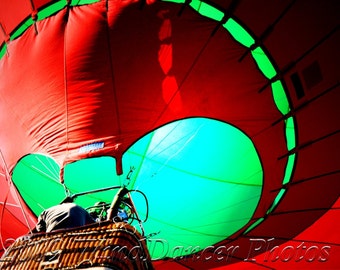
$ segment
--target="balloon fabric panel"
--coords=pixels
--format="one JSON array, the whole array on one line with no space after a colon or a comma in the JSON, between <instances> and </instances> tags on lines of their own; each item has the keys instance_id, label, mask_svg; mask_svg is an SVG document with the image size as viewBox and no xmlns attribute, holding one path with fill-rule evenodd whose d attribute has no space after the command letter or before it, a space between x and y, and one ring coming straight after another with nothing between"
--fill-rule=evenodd
<instances>
[{"instance_id":1,"label":"balloon fabric panel","mask_svg":"<svg viewBox=\"0 0 340 270\"><path fill-rule=\"evenodd\" d=\"M312 247L328 258L327 242L339 243L338 235L317 237L316 229L304 230L311 225L332 231L330 224L337 216L335 200L340 196L336 176L339 171L338 155L331 151L329 144L335 149L339 142L338 121L329 116L337 114L336 71L330 67L326 74L322 68L335 61L327 51L333 51L335 32L328 29L333 25L323 24L326 34L317 26L313 37L301 35L303 22L289 30L300 42L288 42L286 50L278 45L285 35L282 27L299 15L302 3L287 5L266 3L271 12L263 8L249 14L244 3L234 6L226 1L203 2L192 1L184 6L171 3L158 3L143 6L135 1L103 1L57 2L51 5L45 1L22 1L22 5L4 2L8 7L5 13L0 9L1 34L0 121L2 129L0 139L1 161L1 202L1 245L6 246L5 239L23 234L34 225L35 217L45 208L59 202L66 194L111 185L125 185L143 190L150 199L150 221L144 225L148 233L168 240L168 252L150 244L154 259L178 258L156 262L157 268L169 267L200 269L200 262L194 254L187 261L183 256L206 251L203 247L240 247L223 264L241 261L250 266L258 265L254 259L244 260L250 253L249 239L262 237L266 244L304 247L304 239L311 239L307 248ZM304 92L311 99L297 99L290 78L292 66L296 70L319 55L321 60L309 68L317 75L320 67L323 76L313 76L320 81L307 81L308 69L302 71L305 86L326 89L321 95ZM271 253L261 249L262 255L250 254L271 267L284 266L284 258L274 261ZM88 196L78 202L87 207L100 199L109 201L115 193L107 192L97 196ZM206 260L204 267L220 267L221 261ZM145 215L142 198L135 195L134 199L141 207L141 214ZM308 268L309 264L301 260L295 265ZM270 22L275 22L270 32L264 33ZM311 13L313 4L301 10ZM8 229L13 221L16 225L15 232ZM234 18L225 17L229 8ZM288 63L297 59L298 65ZM264 17L267 23L255 18ZM337 253L332 244L332 255Z\"/></svg>"}]
</instances>

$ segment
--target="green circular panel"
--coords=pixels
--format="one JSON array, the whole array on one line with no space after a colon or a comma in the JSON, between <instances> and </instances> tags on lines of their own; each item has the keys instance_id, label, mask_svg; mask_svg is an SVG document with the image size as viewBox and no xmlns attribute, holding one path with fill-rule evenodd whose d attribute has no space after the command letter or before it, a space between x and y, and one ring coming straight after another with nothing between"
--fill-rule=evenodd
<instances>
[{"instance_id":1,"label":"green circular panel","mask_svg":"<svg viewBox=\"0 0 340 270\"><path fill-rule=\"evenodd\" d=\"M243 227L251 218L257 205L261 195L263 173L259 158L252 142L245 134L238 129L226 123L205 118L192 118L171 123L152 132L135 143L123 157L124 171L128 171L132 166L135 170L128 184L132 188L140 189L147 195L149 202L149 218L144 226L147 234L156 233L155 237L149 241L150 252L153 258L174 257L181 256L192 253L223 240ZM136 205L144 204L136 198Z\"/></svg>"}]
</instances>

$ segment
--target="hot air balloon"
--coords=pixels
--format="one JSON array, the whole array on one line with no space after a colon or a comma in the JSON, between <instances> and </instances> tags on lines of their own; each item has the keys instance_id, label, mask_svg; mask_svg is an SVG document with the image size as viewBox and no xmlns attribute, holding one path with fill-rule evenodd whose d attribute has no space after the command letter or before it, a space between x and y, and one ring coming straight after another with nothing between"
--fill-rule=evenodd
<instances>
[{"instance_id":1,"label":"hot air balloon","mask_svg":"<svg viewBox=\"0 0 340 270\"><path fill-rule=\"evenodd\" d=\"M112 0L27 0L13 1L3 0L0 4L0 124L0 198L1 204L0 239L2 254L17 237L32 232L39 214L45 209L59 203L67 196L80 195L76 202L86 208L99 201L110 202L117 192L113 187L127 188L142 223L134 221L130 224L143 233L155 269L323 269L340 267L340 237L338 228L340 184L338 180L340 171L339 68L339 1L166 0L162 1Z\"/></svg>"}]
</instances>

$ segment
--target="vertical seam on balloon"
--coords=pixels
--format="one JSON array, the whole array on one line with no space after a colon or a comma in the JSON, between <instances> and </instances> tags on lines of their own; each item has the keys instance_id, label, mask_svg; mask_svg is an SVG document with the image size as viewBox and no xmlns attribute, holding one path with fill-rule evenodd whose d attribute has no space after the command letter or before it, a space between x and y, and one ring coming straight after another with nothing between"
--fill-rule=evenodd
<instances>
[{"instance_id":1,"label":"vertical seam on balloon","mask_svg":"<svg viewBox=\"0 0 340 270\"><path fill-rule=\"evenodd\" d=\"M121 133L121 127L119 114L119 110L117 96L116 86L115 81L115 77L113 65L112 61L113 59L112 55L111 44L109 28L108 16L109 6L106 10L105 15L106 13L106 34L108 46L109 50L108 49L109 56L110 70L111 74L112 90L113 93L116 117L116 122L118 126L118 130L119 136Z\"/></svg>"},{"instance_id":2,"label":"vertical seam on balloon","mask_svg":"<svg viewBox=\"0 0 340 270\"><path fill-rule=\"evenodd\" d=\"M68 135L69 129L69 117L68 112L69 114L68 97L67 77L66 56L66 49L67 41L66 43L67 35L67 25L68 19L65 23L64 34L64 41L63 56L64 62L63 66L64 70L64 89L65 101L66 125L65 130L66 150L66 157L68 156L69 148L69 139ZM61 180L63 180L63 175L62 173L60 174ZM65 16L68 16L68 12L66 12ZM67 5L66 9L70 8Z\"/></svg>"},{"instance_id":3,"label":"vertical seam on balloon","mask_svg":"<svg viewBox=\"0 0 340 270\"><path fill-rule=\"evenodd\" d=\"M120 116L119 110L118 103L117 91L115 81L115 77L113 65L112 59L113 61L111 45L109 21L109 14L108 16L109 8L109 1L105 2L107 3L104 13L106 16L106 33L107 43L109 50L108 49L111 77L110 75L112 85L113 99L114 108L116 119L116 123L118 127L118 136L122 135L121 129ZM118 153L115 158L116 160L116 171L117 175L121 174L123 170L123 160L121 151L118 147L117 152ZM120 138L118 137L118 141Z\"/></svg>"},{"instance_id":4,"label":"vertical seam on balloon","mask_svg":"<svg viewBox=\"0 0 340 270\"><path fill-rule=\"evenodd\" d=\"M31 17L33 22L34 30L35 28L35 33L38 34L38 30L36 22L37 22L37 18L38 12L36 8L35 7L33 0L29 0L32 10Z\"/></svg>"},{"instance_id":5,"label":"vertical seam on balloon","mask_svg":"<svg viewBox=\"0 0 340 270\"><path fill-rule=\"evenodd\" d=\"M119 136L121 133L121 127L119 115L119 111L117 99L117 93L116 89L115 78L112 61L112 54L110 49L109 51L110 67L111 75L112 89L114 100L114 102L116 109L115 109L117 117L117 121ZM111 44L109 28L109 23L108 18L109 6L106 11L106 31L107 43L109 47L110 48L111 48Z\"/></svg>"},{"instance_id":6,"label":"vertical seam on balloon","mask_svg":"<svg viewBox=\"0 0 340 270\"><path fill-rule=\"evenodd\" d=\"M7 201L9 192L9 188L8 186L8 190L6 194L5 198L3 202L3 206L0 214L0 243L2 246L3 250L7 251L6 250L6 248L3 240L2 233L2 229L3 225L2 227L4 213L6 204L7 204Z\"/></svg>"}]
</instances>

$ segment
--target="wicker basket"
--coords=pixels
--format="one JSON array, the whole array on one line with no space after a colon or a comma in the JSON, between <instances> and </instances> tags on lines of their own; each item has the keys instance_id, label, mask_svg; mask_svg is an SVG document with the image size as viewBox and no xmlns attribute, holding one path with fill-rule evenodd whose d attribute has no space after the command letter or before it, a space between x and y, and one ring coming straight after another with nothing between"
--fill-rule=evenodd
<instances>
[{"instance_id":1,"label":"wicker basket","mask_svg":"<svg viewBox=\"0 0 340 270\"><path fill-rule=\"evenodd\" d=\"M61 230L49 233L42 233L26 235L16 240L6 251L1 259L0 266L1 270L36 270L67 269L86 269L94 267L107 267L103 269L131 270L144 269L153 269L149 254L146 246L145 241L137 231L133 227L126 223L120 222L121 223L104 222L104 223L87 226L75 229Z\"/></svg>"}]
</instances>

